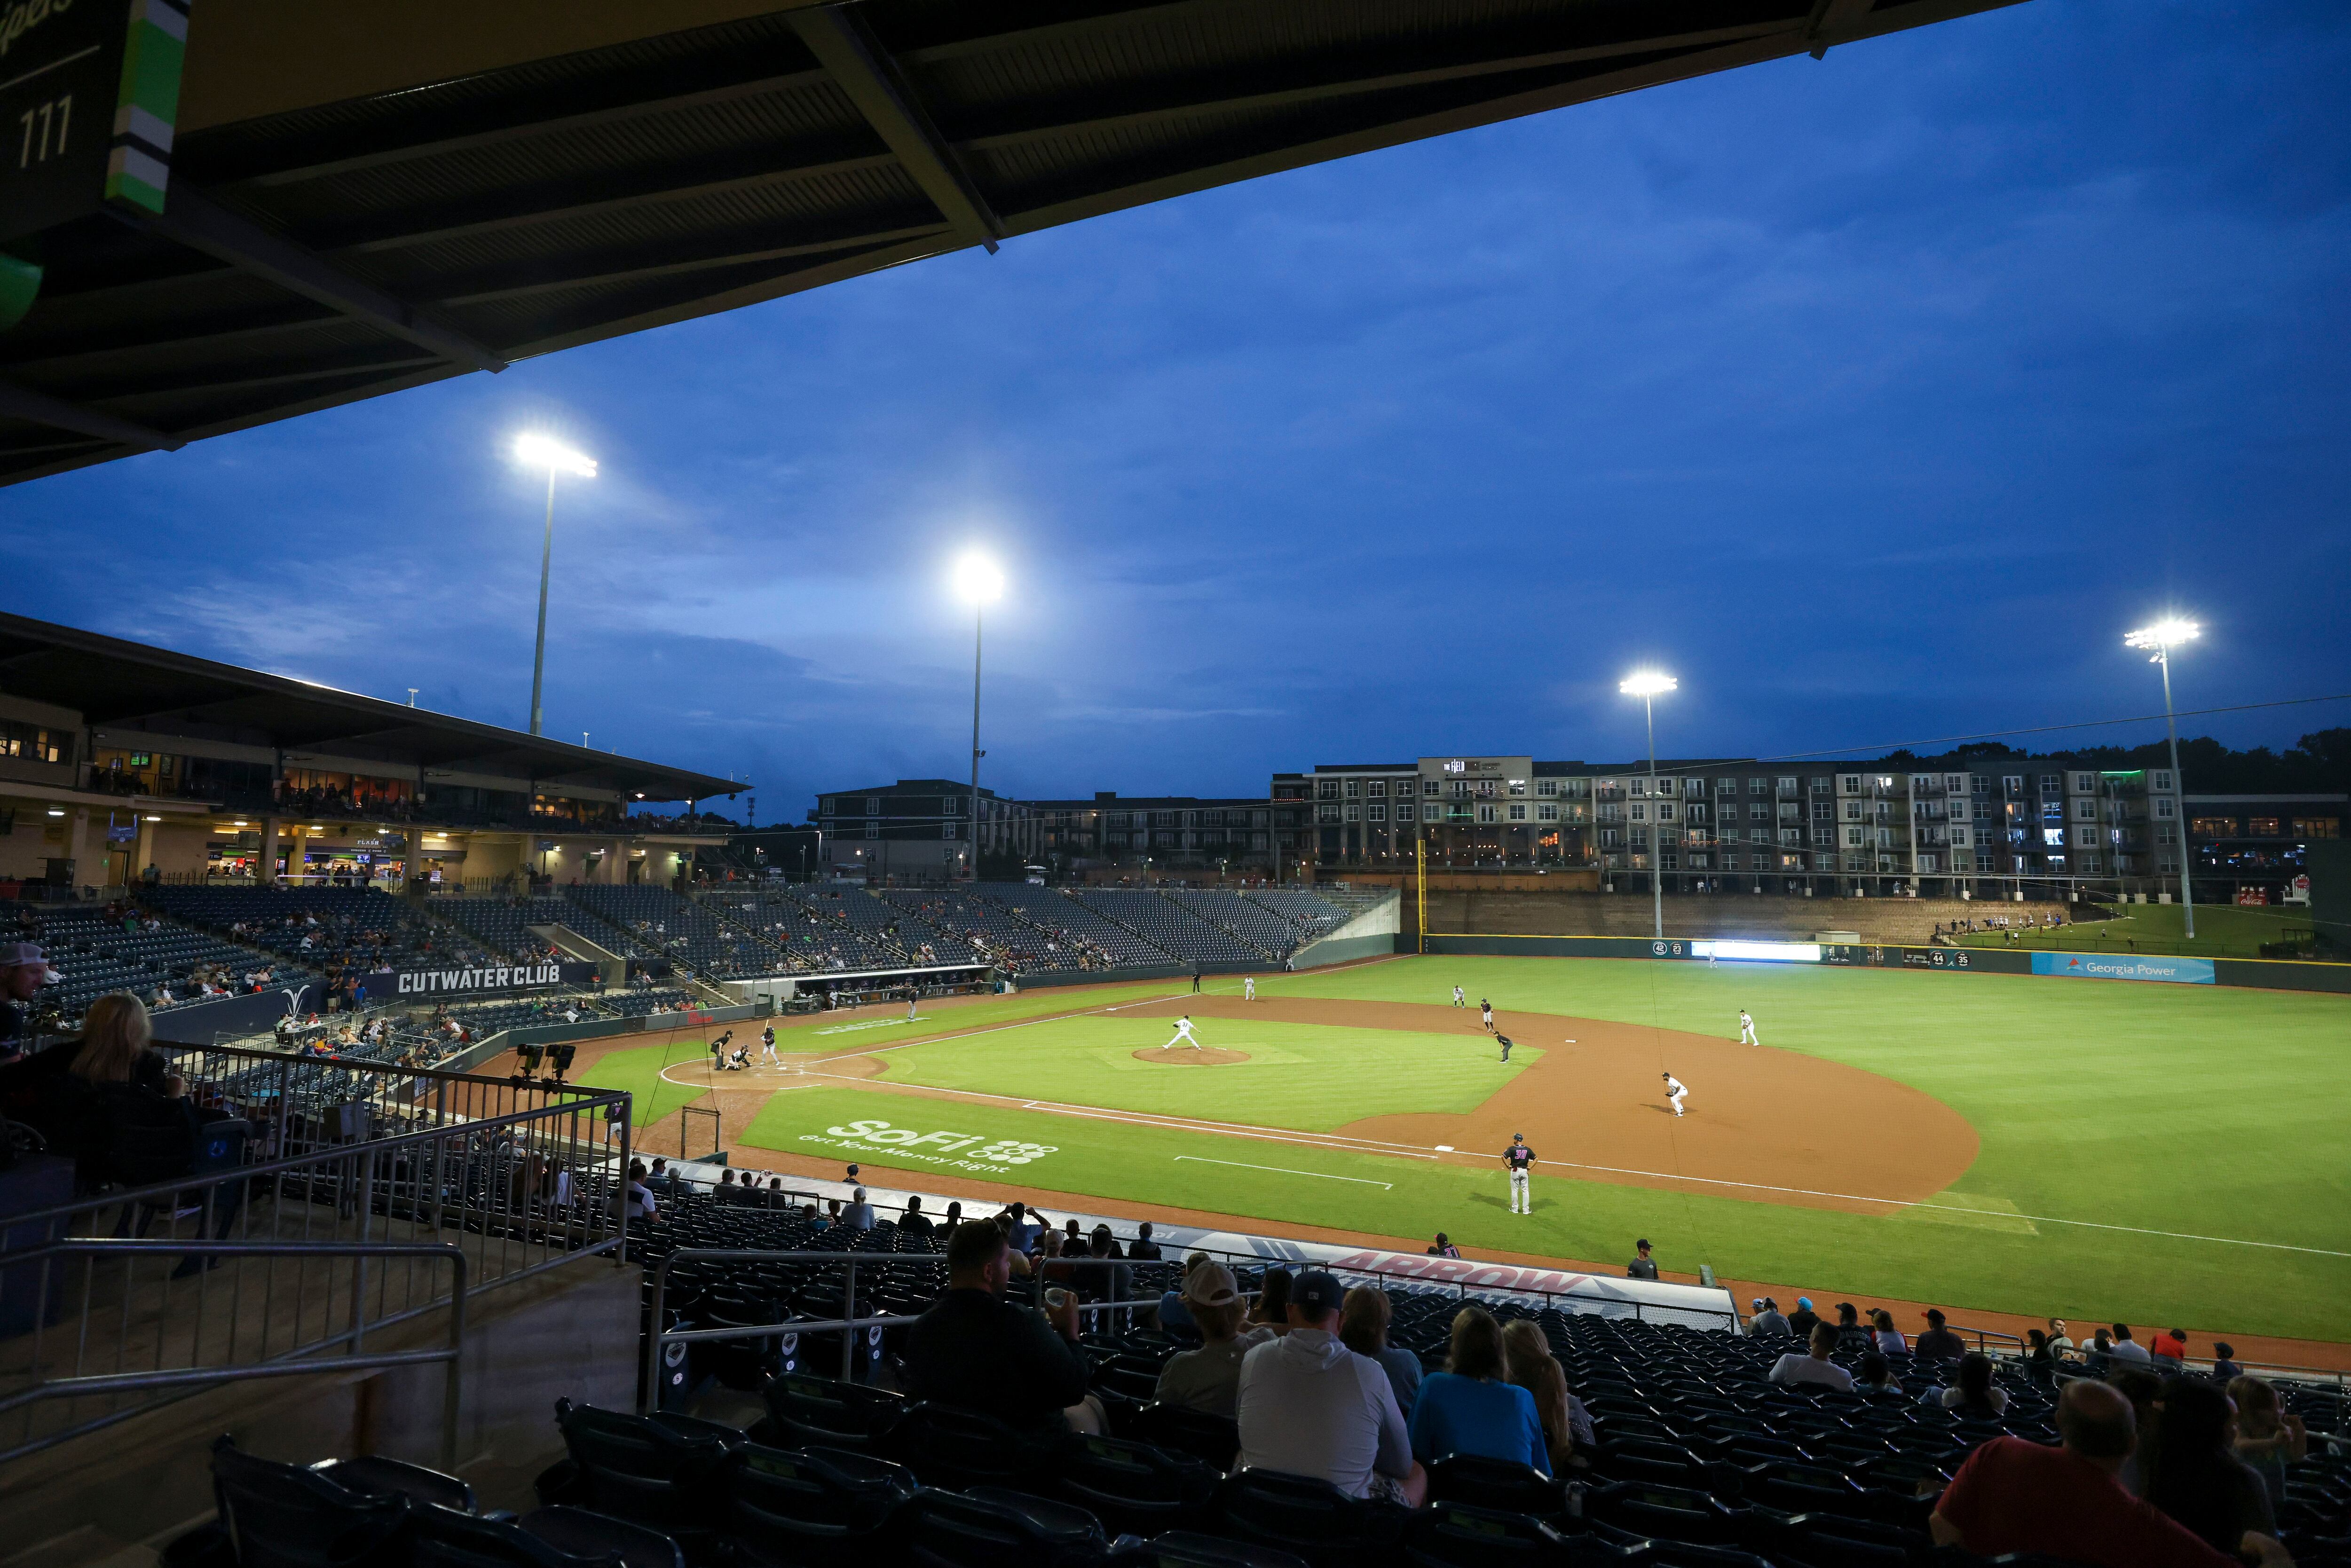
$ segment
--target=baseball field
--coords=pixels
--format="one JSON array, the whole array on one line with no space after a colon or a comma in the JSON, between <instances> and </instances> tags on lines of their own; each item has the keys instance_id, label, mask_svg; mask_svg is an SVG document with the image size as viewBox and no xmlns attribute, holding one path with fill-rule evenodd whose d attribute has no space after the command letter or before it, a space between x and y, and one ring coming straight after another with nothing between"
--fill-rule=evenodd
<instances>
[{"instance_id":1,"label":"baseball field","mask_svg":"<svg viewBox=\"0 0 2351 1568\"><path fill-rule=\"evenodd\" d=\"M1109 1212L1210 1215L1269 1231L1290 1227L1382 1237L1416 1250L1441 1228L1473 1257L1484 1251L1616 1264L1646 1235L1667 1268L1980 1311L2162 1323L2330 1342L2351 1337L2351 998L2221 988L1864 968L1533 958L1416 956L1259 981L1252 1001L1237 979L1064 988L941 1004L796 1019L778 1029L782 1065L714 1075L700 1030L598 1055L584 1081L635 1092L641 1147L677 1148L683 1106L718 1108L735 1164L814 1174L855 1159L876 1183L957 1195L1031 1196L1047 1207L1092 1198ZM1500 1153L1516 1132L1536 1151L1532 1214L1512 1215ZM1689 1091L1678 1119L1662 1091L1668 1071ZM1185 1013L1202 1049L1165 1048ZM1761 1044L1738 1043L1740 1009L1755 1017ZM1479 999L1494 1002L1495 1035L1481 1025Z\"/></svg>"}]
</instances>

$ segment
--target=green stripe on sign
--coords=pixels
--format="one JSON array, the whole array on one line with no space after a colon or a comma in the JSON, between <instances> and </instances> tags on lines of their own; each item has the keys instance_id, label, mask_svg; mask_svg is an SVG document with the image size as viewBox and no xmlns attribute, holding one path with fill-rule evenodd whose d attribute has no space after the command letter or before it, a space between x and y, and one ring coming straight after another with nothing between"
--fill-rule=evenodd
<instances>
[{"instance_id":1,"label":"green stripe on sign","mask_svg":"<svg viewBox=\"0 0 2351 1568\"><path fill-rule=\"evenodd\" d=\"M104 195L160 214L164 208L169 175L169 162L181 87L188 18L184 8L167 0L130 0L130 21L114 124L114 141Z\"/></svg>"}]
</instances>

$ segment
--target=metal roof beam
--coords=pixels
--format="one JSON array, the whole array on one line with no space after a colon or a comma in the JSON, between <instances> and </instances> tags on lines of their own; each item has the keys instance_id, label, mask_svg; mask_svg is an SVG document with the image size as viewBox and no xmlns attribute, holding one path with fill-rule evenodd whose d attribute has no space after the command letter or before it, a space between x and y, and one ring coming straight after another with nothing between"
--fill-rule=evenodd
<instances>
[{"instance_id":1,"label":"metal roof beam","mask_svg":"<svg viewBox=\"0 0 2351 1568\"><path fill-rule=\"evenodd\" d=\"M1803 29L1802 39L1813 59L1823 58L1832 44L1845 41L1872 11L1873 0L1815 0Z\"/></svg>"},{"instance_id":2,"label":"metal roof beam","mask_svg":"<svg viewBox=\"0 0 2351 1568\"><path fill-rule=\"evenodd\" d=\"M495 373L508 362L496 352L391 295L341 273L313 252L264 230L180 182L173 182L162 216L137 220L159 235L198 250L450 361Z\"/></svg>"},{"instance_id":3,"label":"metal roof beam","mask_svg":"<svg viewBox=\"0 0 2351 1568\"><path fill-rule=\"evenodd\" d=\"M944 225L925 214L924 223L883 230L870 230L747 250L734 250L664 262L607 260L596 272L550 277L540 275L502 285L483 277L434 302L445 306L467 307L582 287L604 287L768 262L832 256L945 233Z\"/></svg>"},{"instance_id":4,"label":"metal roof beam","mask_svg":"<svg viewBox=\"0 0 2351 1568\"><path fill-rule=\"evenodd\" d=\"M895 62L852 6L828 5L792 14L789 24L951 225L964 237L993 253L1007 231L990 204L972 182L955 152L930 118Z\"/></svg>"},{"instance_id":5,"label":"metal roof beam","mask_svg":"<svg viewBox=\"0 0 2351 1568\"><path fill-rule=\"evenodd\" d=\"M0 414L140 449L177 451L185 444L183 440L120 417L5 382L0 382Z\"/></svg>"}]
</instances>

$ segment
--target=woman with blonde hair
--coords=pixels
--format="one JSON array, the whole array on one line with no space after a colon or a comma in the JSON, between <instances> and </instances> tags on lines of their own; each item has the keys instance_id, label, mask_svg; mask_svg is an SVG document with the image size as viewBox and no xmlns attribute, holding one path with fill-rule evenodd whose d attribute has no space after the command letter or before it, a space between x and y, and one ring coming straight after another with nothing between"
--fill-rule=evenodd
<instances>
[{"instance_id":1,"label":"woman with blonde hair","mask_svg":"<svg viewBox=\"0 0 2351 1568\"><path fill-rule=\"evenodd\" d=\"M1504 1327L1502 1333L1507 1381L1530 1392L1548 1444L1552 1475L1558 1476L1572 1460L1577 1439L1574 1414L1578 1406L1568 1388L1564 1370L1552 1354L1540 1326L1532 1320L1516 1319Z\"/></svg>"},{"instance_id":2,"label":"woman with blonde hair","mask_svg":"<svg viewBox=\"0 0 2351 1568\"><path fill-rule=\"evenodd\" d=\"M1454 1319L1447 1370L1424 1379L1408 1426L1414 1459L1426 1466L1454 1453L1474 1454L1528 1466L1549 1476L1550 1447L1530 1391L1505 1380L1506 1366L1501 1325L1481 1307L1463 1307Z\"/></svg>"},{"instance_id":3,"label":"woman with blonde hair","mask_svg":"<svg viewBox=\"0 0 2351 1568\"><path fill-rule=\"evenodd\" d=\"M146 1008L133 994L115 993L97 998L85 1016L81 1041L68 1071L85 1085L126 1084L178 1098L185 1093L184 1082L171 1071L163 1056L152 1049L152 1023Z\"/></svg>"},{"instance_id":4,"label":"woman with blonde hair","mask_svg":"<svg viewBox=\"0 0 2351 1568\"><path fill-rule=\"evenodd\" d=\"M1349 1350L1377 1362L1387 1375L1401 1414L1409 1420L1423 1373L1418 1356L1413 1351L1387 1343L1387 1332L1393 1314L1392 1303L1383 1289L1358 1285L1347 1291L1343 1302L1339 1337Z\"/></svg>"}]
</instances>

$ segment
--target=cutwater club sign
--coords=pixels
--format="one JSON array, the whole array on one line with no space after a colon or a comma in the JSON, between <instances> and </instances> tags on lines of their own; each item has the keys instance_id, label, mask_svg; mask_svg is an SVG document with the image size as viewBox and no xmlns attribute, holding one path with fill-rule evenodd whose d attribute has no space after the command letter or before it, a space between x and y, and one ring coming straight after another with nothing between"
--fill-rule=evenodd
<instances>
[{"instance_id":1,"label":"cutwater club sign","mask_svg":"<svg viewBox=\"0 0 2351 1568\"><path fill-rule=\"evenodd\" d=\"M992 1173L1027 1165L1058 1151L1058 1147L1012 1139L987 1140L987 1135L948 1131L922 1132L913 1128L896 1127L880 1119L861 1119L818 1133L801 1134L799 1141L845 1148L872 1155L886 1152L894 1157L936 1166Z\"/></svg>"},{"instance_id":2,"label":"cutwater club sign","mask_svg":"<svg viewBox=\"0 0 2351 1568\"><path fill-rule=\"evenodd\" d=\"M595 973L593 965L545 961L537 963L478 967L455 967L411 971L379 971L364 977L370 997L380 1000L399 998L480 994L584 983Z\"/></svg>"}]
</instances>

